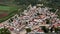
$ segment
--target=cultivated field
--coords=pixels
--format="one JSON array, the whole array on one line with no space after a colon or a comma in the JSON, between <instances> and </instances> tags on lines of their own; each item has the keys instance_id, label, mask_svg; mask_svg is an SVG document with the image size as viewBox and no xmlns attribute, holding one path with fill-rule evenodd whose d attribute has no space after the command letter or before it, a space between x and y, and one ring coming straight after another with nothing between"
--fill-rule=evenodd
<instances>
[{"instance_id":1,"label":"cultivated field","mask_svg":"<svg viewBox=\"0 0 60 34\"><path fill-rule=\"evenodd\" d=\"M16 11L17 13L17 7L5 6L0 6L0 23L6 20L15 14Z\"/></svg>"}]
</instances>

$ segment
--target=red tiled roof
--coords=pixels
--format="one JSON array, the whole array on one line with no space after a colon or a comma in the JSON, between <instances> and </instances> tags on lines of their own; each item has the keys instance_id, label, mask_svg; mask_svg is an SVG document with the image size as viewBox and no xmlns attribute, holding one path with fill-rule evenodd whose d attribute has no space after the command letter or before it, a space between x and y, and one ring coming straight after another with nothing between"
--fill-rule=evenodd
<instances>
[{"instance_id":1,"label":"red tiled roof","mask_svg":"<svg viewBox=\"0 0 60 34\"><path fill-rule=\"evenodd\" d=\"M43 32L43 30L41 29L39 29L38 32Z\"/></svg>"}]
</instances>

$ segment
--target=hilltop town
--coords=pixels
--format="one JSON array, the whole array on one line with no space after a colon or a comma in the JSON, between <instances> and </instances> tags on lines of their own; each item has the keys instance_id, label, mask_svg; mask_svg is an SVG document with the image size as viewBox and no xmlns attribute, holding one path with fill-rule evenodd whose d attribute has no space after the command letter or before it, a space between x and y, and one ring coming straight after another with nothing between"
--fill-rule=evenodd
<instances>
[{"instance_id":1,"label":"hilltop town","mask_svg":"<svg viewBox=\"0 0 60 34\"><path fill-rule=\"evenodd\" d=\"M19 15L17 14L12 17L11 16L11 21L9 18L6 22L5 20L6 23L2 23L0 24L0 28L6 27L7 28L13 33L20 34L27 34L25 33L31 34L40 33L44 33L53 32L53 33L57 31L55 31L56 29L60 30L58 27L60 27L60 19L59 19L57 14L56 13L58 10L58 8L55 13L52 12L48 10L53 9L48 7L32 6L30 5L28 9L27 7L26 11L25 9L23 13ZM28 32L25 30L28 29L28 28L32 31ZM43 29L46 28L45 30ZM52 29L52 30L51 31L51 29Z\"/></svg>"},{"instance_id":2,"label":"hilltop town","mask_svg":"<svg viewBox=\"0 0 60 34\"><path fill-rule=\"evenodd\" d=\"M0 34L60 34L60 0L0 0Z\"/></svg>"}]
</instances>

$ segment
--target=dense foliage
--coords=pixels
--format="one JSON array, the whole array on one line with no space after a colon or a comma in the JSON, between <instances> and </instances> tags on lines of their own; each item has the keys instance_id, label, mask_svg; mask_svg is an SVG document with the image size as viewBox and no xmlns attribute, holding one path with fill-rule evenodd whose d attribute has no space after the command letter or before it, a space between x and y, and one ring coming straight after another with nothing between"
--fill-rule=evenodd
<instances>
[{"instance_id":1,"label":"dense foliage","mask_svg":"<svg viewBox=\"0 0 60 34\"><path fill-rule=\"evenodd\" d=\"M26 30L27 34L29 32L31 32L31 30L32 29L28 28Z\"/></svg>"},{"instance_id":2,"label":"dense foliage","mask_svg":"<svg viewBox=\"0 0 60 34\"><path fill-rule=\"evenodd\" d=\"M11 34L11 32L6 28L1 28L0 30L0 34Z\"/></svg>"},{"instance_id":3,"label":"dense foliage","mask_svg":"<svg viewBox=\"0 0 60 34\"><path fill-rule=\"evenodd\" d=\"M30 4L35 5L40 1L38 0L15 0L14 2L19 5L29 5Z\"/></svg>"},{"instance_id":4,"label":"dense foliage","mask_svg":"<svg viewBox=\"0 0 60 34\"><path fill-rule=\"evenodd\" d=\"M54 8L59 8L60 6L60 0L41 0L40 3L42 3L46 6Z\"/></svg>"}]
</instances>

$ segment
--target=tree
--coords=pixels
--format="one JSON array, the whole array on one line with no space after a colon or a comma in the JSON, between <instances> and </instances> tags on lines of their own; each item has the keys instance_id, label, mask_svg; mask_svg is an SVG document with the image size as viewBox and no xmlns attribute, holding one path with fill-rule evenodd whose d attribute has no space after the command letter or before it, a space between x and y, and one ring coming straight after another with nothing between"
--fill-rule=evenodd
<instances>
[{"instance_id":1,"label":"tree","mask_svg":"<svg viewBox=\"0 0 60 34\"><path fill-rule=\"evenodd\" d=\"M49 31L49 29L44 26L42 26L42 30L46 33L50 32Z\"/></svg>"},{"instance_id":2,"label":"tree","mask_svg":"<svg viewBox=\"0 0 60 34\"><path fill-rule=\"evenodd\" d=\"M46 19L46 24L50 24L50 19Z\"/></svg>"},{"instance_id":3,"label":"tree","mask_svg":"<svg viewBox=\"0 0 60 34\"><path fill-rule=\"evenodd\" d=\"M53 8L48 11L54 12L57 10Z\"/></svg>"},{"instance_id":4,"label":"tree","mask_svg":"<svg viewBox=\"0 0 60 34\"><path fill-rule=\"evenodd\" d=\"M4 28L6 27L0 29L0 34L11 34L11 32L7 29L9 28Z\"/></svg>"},{"instance_id":5,"label":"tree","mask_svg":"<svg viewBox=\"0 0 60 34\"><path fill-rule=\"evenodd\" d=\"M30 28L26 28L26 32L28 33L32 31L31 30Z\"/></svg>"},{"instance_id":6,"label":"tree","mask_svg":"<svg viewBox=\"0 0 60 34\"><path fill-rule=\"evenodd\" d=\"M35 5L40 1L36 0L15 0L14 2L19 5L29 5L30 4Z\"/></svg>"}]
</instances>

